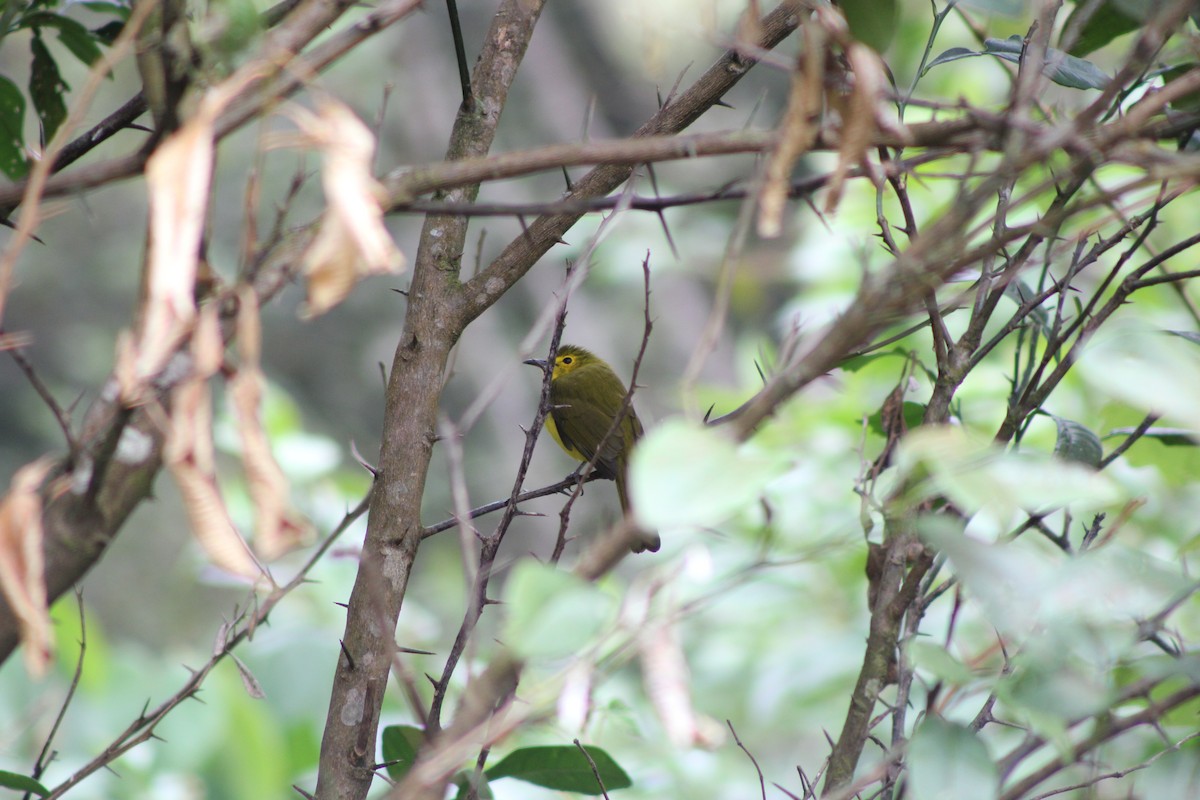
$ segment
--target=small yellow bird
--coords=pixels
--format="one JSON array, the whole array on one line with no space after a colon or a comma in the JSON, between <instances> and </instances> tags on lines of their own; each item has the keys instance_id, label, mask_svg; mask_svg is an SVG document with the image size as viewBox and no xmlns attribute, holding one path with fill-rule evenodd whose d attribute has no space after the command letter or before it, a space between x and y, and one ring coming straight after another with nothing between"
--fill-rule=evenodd
<instances>
[{"instance_id":1,"label":"small yellow bird","mask_svg":"<svg viewBox=\"0 0 1200 800\"><path fill-rule=\"evenodd\" d=\"M627 408L617 429L604 440L627 394L624 384L607 363L584 348L572 345L560 345L551 371L550 398L551 409L544 423L550 434L569 455L582 462L594 462L594 469L603 478L615 480L621 508L628 515L629 503L626 489L628 457L643 429L631 405ZM657 551L662 543L655 533L640 532L640 539L632 545L633 552ZM546 370L550 368L547 360L531 359L523 363ZM598 458L596 452L603 439L605 444Z\"/></svg>"}]
</instances>

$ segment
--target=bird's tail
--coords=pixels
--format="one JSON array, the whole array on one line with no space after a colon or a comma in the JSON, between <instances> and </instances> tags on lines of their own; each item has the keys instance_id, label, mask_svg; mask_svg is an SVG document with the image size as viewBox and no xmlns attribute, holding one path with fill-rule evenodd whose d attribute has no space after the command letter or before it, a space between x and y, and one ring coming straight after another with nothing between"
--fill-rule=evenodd
<instances>
[{"instance_id":1,"label":"bird's tail","mask_svg":"<svg viewBox=\"0 0 1200 800\"><path fill-rule=\"evenodd\" d=\"M635 537L631 546L632 553L640 553L645 551L656 552L661 548L661 539L658 533L637 528L634 532ZM617 489L618 497L623 514L628 518L630 509L626 485L626 476L624 470L619 470L615 480Z\"/></svg>"}]
</instances>

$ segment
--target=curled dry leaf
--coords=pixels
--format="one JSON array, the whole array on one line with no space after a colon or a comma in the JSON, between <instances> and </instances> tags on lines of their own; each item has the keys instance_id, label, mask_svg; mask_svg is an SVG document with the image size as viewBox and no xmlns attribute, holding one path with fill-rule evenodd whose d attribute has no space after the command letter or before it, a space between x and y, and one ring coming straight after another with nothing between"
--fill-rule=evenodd
<instances>
[{"instance_id":1,"label":"curled dry leaf","mask_svg":"<svg viewBox=\"0 0 1200 800\"><path fill-rule=\"evenodd\" d=\"M739 44L754 46L761 38L761 22L762 14L760 0L748 0L738 21L737 40Z\"/></svg>"},{"instance_id":2,"label":"curled dry leaf","mask_svg":"<svg viewBox=\"0 0 1200 800\"><path fill-rule=\"evenodd\" d=\"M879 58L868 46L855 42L845 48L853 79L849 100L842 106L842 121L837 165L831 177L825 205L826 213L835 210L841 198L846 178L852 168L861 164L868 175L874 172L866 153L879 127L879 106L883 99L886 77L882 63Z\"/></svg>"},{"instance_id":3,"label":"curled dry leaf","mask_svg":"<svg viewBox=\"0 0 1200 800\"><path fill-rule=\"evenodd\" d=\"M118 361L133 359L117 371L122 398L129 403L138 402L145 381L159 372L190 331L196 313L195 284L200 245L208 198L214 155L214 127L216 118L241 87L241 82L215 87L204 95L193 118L163 141L147 160L146 173L149 198L149 244L138 333L130 348L118 353Z\"/></svg>"},{"instance_id":4,"label":"curled dry leaf","mask_svg":"<svg viewBox=\"0 0 1200 800\"><path fill-rule=\"evenodd\" d=\"M13 332L0 332L0 352L11 349L17 349L29 346L33 343L34 339L32 333L25 331L17 331Z\"/></svg>"},{"instance_id":5,"label":"curled dry leaf","mask_svg":"<svg viewBox=\"0 0 1200 800\"><path fill-rule=\"evenodd\" d=\"M260 412L264 380L259 364L261 330L257 298L252 290L246 287L239 293L238 340L242 363L229 385L229 393L237 421L243 450L242 456L250 494L255 507L255 548L259 555L268 560L278 557L301 542L310 529L303 518L290 507L288 482L272 452L268 438L262 424Z\"/></svg>"},{"instance_id":6,"label":"curled dry leaf","mask_svg":"<svg viewBox=\"0 0 1200 800\"><path fill-rule=\"evenodd\" d=\"M261 685L253 674L245 664L234 654L230 653L230 658L234 661L246 692L253 699L265 699L266 695Z\"/></svg>"},{"instance_id":7,"label":"curled dry leaf","mask_svg":"<svg viewBox=\"0 0 1200 800\"><path fill-rule=\"evenodd\" d=\"M116 373L120 395L125 403L140 403L146 381L159 373L190 331L196 315L196 274L214 159L216 118L247 84L259 78L258 70L248 70L209 90L202 97L193 116L154 150L147 162L146 171L149 199L149 240L137 336L123 336L119 342Z\"/></svg>"},{"instance_id":8,"label":"curled dry leaf","mask_svg":"<svg viewBox=\"0 0 1200 800\"><path fill-rule=\"evenodd\" d=\"M406 262L383 223L382 188L370 172L376 142L369 129L344 105L328 98L320 98L316 115L296 106L288 111L307 137L309 143L319 148L323 157L322 180L327 206L318 234L306 253L305 268L308 281L308 298L304 313L311 317L323 313L343 301L360 278L373 274L397 273L403 270Z\"/></svg>"},{"instance_id":9,"label":"curled dry leaf","mask_svg":"<svg viewBox=\"0 0 1200 800\"><path fill-rule=\"evenodd\" d=\"M640 658L647 696L671 743L678 747L712 747L720 743L724 730L712 720L698 713L693 706L690 694L690 674L676 627L665 621L660 621L640 637Z\"/></svg>"},{"instance_id":10,"label":"curled dry leaf","mask_svg":"<svg viewBox=\"0 0 1200 800\"><path fill-rule=\"evenodd\" d=\"M594 674L594 665L584 658L570 667L557 700L557 717L559 725L566 731L585 730L591 711Z\"/></svg>"},{"instance_id":11,"label":"curled dry leaf","mask_svg":"<svg viewBox=\"0 0 1200 800\"><path fill-rule=\"evenodd\" d=\"M782 231L782 219L790 189L791 174L797 160L811 148L817 136L823 103L823 72L828 41L822 28L816 25L808 25L804 27L805 46L797 64L797 70L793 77L787 107L779 128L779 140L768 161L759 197L758 234L765 238L776 238Z\"/></svg>"},{"instance_id":12,"label":"curled dry leaf","mask_svg":"<svg viewBox=\"0 0 1200 800\"><path fill-rule=\"evenodd\" d=\"M26 665L29 672L36 677L44 675L52 654L53 638L48 611L44 569L41 485L54 462L48 458L42 458L19 469L13 477L9 491L0 501L0 589L18 620Z\"/></svg>"},{"instance_id":13,"label":"curled dry leaf","mask_svg":"<svg viewBox=\"0 0 1200 800\"><path fill-rule=\"evenodd\" d=\"M220 367L223 348L216 304L207 304L200 312L192 338L193 374L173 390L170 426L164 448L164 460L180 491L193 534L215 565L234 574L255 580L266 574L254 557L234 525L222 498L216 481L214 451L212 436L212 400L208 380Z\"/></svg>"}]
</instances>

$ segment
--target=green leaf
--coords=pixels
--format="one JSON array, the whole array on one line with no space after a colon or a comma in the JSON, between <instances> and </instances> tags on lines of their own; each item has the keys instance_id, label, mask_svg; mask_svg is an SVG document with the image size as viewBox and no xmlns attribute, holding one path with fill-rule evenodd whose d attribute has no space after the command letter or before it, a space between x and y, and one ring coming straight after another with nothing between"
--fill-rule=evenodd
<instances>
[{"instance_id":1,"label":"green leaf","mask_svg":"<svg viewBox=\"0 0 1200 800\"><path fill-rule=\"evenodd\" d=\"M263 30L263 26L256 3L252 0L215 0L210 6L210 16L217 34L208 41L216 51L226 57L232 57L243 51Z\"/></svg>"},{"instance_id":2,"label":"green leaf","mask_svg":"<svg viewBox=\"0 0 1200 800\"><path fill-rule=\"evenodd\" d=\"M1104 328L1097 334L1084 352L1077 366L1080 375L1095 389L1105 395L1122 400L1139 409L1166 417L1191 430L1200 430L1200 405L1195 401L1200 395L1200 353L1191 343L1191 337L1163 336L1161 332L1126 324Z\"/></svg>"},{"instance_id":3,"label":"green leaf","mask_svg":"<svg viewBox=\"0 0 1200 800\"><path fill-rule=\"evenodd\" d=\"M1080 423L1053 415L1048 415L1054 420L1057 430L1057 437L1054 449L1055 456L1069 462L1080 463L1097 469L1103 457L1103 449L1098 435Z\"/></svg>"},{"instance_id":4,"label":"green leaf","mask_svg":"<svg viewBox=\"0 0 1200 800\"><path fill-rule=\"evenodd\" d=\"M101 51L97 42L97 37L83 25L69 18L60 17L60 23L58 27L58 38L67 49L84 64L90 66L96 62L101 56Z\"/></svg>"},{"instance_id":5,"label":"green leaf","mask_svg":"<svg viewBox=\"0 0 1200 800\"><path fill-rule=\"evenodd\" d=\"M576 746L542 746L517 749L485 772L489 780L510 777L551 789L589 795L600 795L605 790L623 789L633 785L628 775L602 748L585 746L603 785L602 789L587 759Z\"/></svg>"},{"instance_id":6,"label":"green leaf","mask_svg":"<svg viewBox=\"0 0 1200 800\"><path fill-rule=\"evenodd\" d=\"M1105 2L1095 9L1083 24L1075 41L1068 51L1071 55L1081 57L1101 48L1116 38L1137 29L1140 24L1137 19L1126 14L1115 3ZM1064 33L1071 31L1087 8L1087 3L1079 3L1072 11L1063 29Z\"/></svg>"},{"instance_id":7,"label":"green leaf","mask_svg":"<svg viewBox=\"0 0 1200 800\"><path fill-rule=\"evenodd\" d=\"M502 634L503 642L525 659L557 659L576 653L587 645L615 615L615 600L594 585L567 572L525 559L517 565L505 586L506 617Z\"/></svg>"},{"instance_id":8,"label":"green leaf","mask_svg":"<svg viewBox=\"0 0 1200 800\"><path fill-rule=\"evenodd\" d=\"M455 796L455 800L467 800L471 795L472 782L475 777L474 771L464 771L457 772L453 780L458 790ZM479 780L475 795L479 800L493 800L494 796L486 774L479 774Z\"/></svg>"},{"instance_id":9,"label":"green leaf","mask_svg":"<svg viewBox=\"0 0 1200 800\"><path fill-rule=\"evenodd\" d=\"M911 800L990 800L998 795L999 775L983 743L974 733L964 726L932 716L923 720L909 743L908 764L910 775Z\"/></svg>"},{"instance_id":10,"label":"green leaf","mask_svg":"<svg viewBox=\"0 0 1200 800\"><path fill-rule=\"evenodd\" d=\"M1132 619L1151 616L1166 605L1177 592L1186 590L1189 584L1176 567L1116 542L1071 558L1047 553L1019 539L999 544L986 543L964 534L962 522L934 516L920 518L917 529L922 538L944 555L965 588L979 602L988 621L1004 634L1021 639L1038 630L1044 639L1054 643L1050 653L1064 657L1072 650L1094 649L1099 631L1112 631L1121 642L1132 642ZM1063 628L1049 631L1051 624Z\"/></svg>"},{"instance_id":11,"label":"green leaf","mask_svg":"<svg viewBox=\"0 0 1200 800\"><path fill-rule=\"evenodd\" d=\"M1009 452L971 439L959 428L948 426L923 426L908 433L898 447L895 462L903 474L928 476L928 481L915 489L924 497L942 493L968 514L981 510L991 511L997 520L1006 521L1017 511L1042 512L1071 504L1095 507L1117 502L1122 495L1103 473L1045 455Z\"/></svg>"},{"instance_id":12,"label":"green leaf","mask_svg":"<svg viewBox=\"0 0 1200 800\"><path fill-rule=\"evenodd\" d=\"M68 113L62 93L70 88L61 77L56 63L38 34L31 39L31 49L33 56L29 88L32 101L42 124L42 140L49 143Z\"/></svg>"},{"instance_id":13,"label":"green leaf","mask_svg":"<svg viewBox=\"0 0 1200 800\"><path fill-rule=\"evenodd\" d=\"M932 641L924 640L910 640L906 647L906 656L916 669L929 673L938 679L954 685L961 686L971 683L975 677L968 667L948 652L946 648Z\"/></svg>"},{"instance_id":14,"label":"green leaf","mask_svg":"<svg viewBox=\"0 0 1200 800\"><path fill-rule=\"evenodd\" d=\"M131 6L118 3L103 2L100 0L90 0L79 4L90 10L101 14L105 14L118 17L122 20L127 20L131 12Z\"/></svg>"},{"instance_id":15,"label":"green leaf","mask_svg":"<svg viewBox=\"0 0 1200 800\"><path fill-rule=\"evenodd\" d=\"M405 725L393 725L385 727L382 736L382 755L384 762L388 764L386 768L390 777L394 780L401 780L412 767L419 749L424 740L424 732L417 727Z\"/></svg>"},{"instance_id":16,"label":"green leaf","mask_svg":"<svg viewBox=\"0 0 1200 800\"><path fill-rule=\"evenodd\" d=\"M1046 55L1045 72L1052 81L1061 85L1078 89L1103 89L1111 80L1103 71L1090 62L1048 47ZM926 66L925 72L938 65L965 58L983 55L991 55L1013 63L1019 63L1023 45L1022 36L1015 35L1005 39L990 38L985 40L985 49L981 52L960 47L952 48L942 53Z\"/></svg>"},{"instance_id":17,"label":"green leaf","mask_svg":"<svg viewBox=\"0 0 1200 800\"><path fill-rule=\"evenodd\" d=\"M0 76L0 170L11 179L19 179L27 173L28 165L24 151L24 126L25 99L20 90L7 78Z\"/></svg>"},{"instance_id":18,"label":"green leaf","mask_svg":"<svg viewBox=\"0 0 1200 800\"><path fill-rule=\"evenodd\" d=\"M926 73L934 67L942 64L966 58L982 56L981 52L976 51L963 47L953 47L940 54L928 63L922 75Z\"/></svg>"},{"instance_id":19,"label":"green leaf","mask_svg":"<svg viewBox=\"0 0 1200 800\"><path fill-rule=\"evenodd\" d=\"M1009 17L1017 17L1023 15L1025 7L1025 0L960 0L959 5L976 9L991 14L996 14Z\"/></svg>"},{"instance_id":20,"label":"green leaf","mask_svg":"<svg viewBox=\"0 0 1200 800\"><path fill-rule=\"evenodd\" d=\"M1052 81L1061 85L1078 89L1103 89L1111 80L1106 74L1092 63L1049 47L1045 56L1045 70ZM1019 63L1023 45L1023 38L1019 35L1014 35L1006 39L986 39L984 52L1014 63Z\"/></svg>"},{"instance_id":21,"label":"green leaf","mask_svg":"<svg viewBox=\"0 0 1200 800\"><path fill-rule=\"evenodd\" d=\"M997 694L1005 704L1020 711L1022 717L1038 727L1048 726L1046 732L1052 732L1068 720L1098 714L1109 708L1114 698L1107 671L1101 671L1079 659L1067 648L1053 650L1046 647L1043 639L1033 642L1033 653L1023 652L1018 656L1014 670L999 681L996 687Z\"/></svg>"},{"instance_id":22,"label":"green leaf","mask_svg":"<svg viewBox=\"0 0 1200 800\"><path fill-rule=\"evenodd\" d=\"M661 424L642 440L632 455L630 471L633 506L641 526L653 530L676 527L718 524L758 501L769 483L785 471L786 463L777 455L769 455L755 449L752 443L739 446L721 431L677 418Z\"/></svg>"},{"instance_id":23,"label":"green leaf","mask_svg":"<svg viewBox=\"0 0 1200 800\"><path fill-rule=\"evenodd\" d=\"M1147 22L1159 12L1169 0L1109 0L1119 12L1141 23Z\"/></svg>"},{"instance_id":24,"label":"green leaf","mask_svg":"<svg viewBox=\"0 0 1200 800\"><path fill-rule=\"evenodd\" d=\"M898 346L890 350L853 356L842 361L838 366L843 370L849 372L858 372L875 361L886 358L897 357L904 359L910 358L910 352Z\"/></svg>"},{"instance_id":25,"label":"green leaf","mask_svg":"<svg viewBox=\"0 0 1200 800\"><path fill-rule=\"evenodd\" d=\"M23 19L22 25L36 30L45 27L56 29L59 39L68 50L86 65L90 66L102 55L97 42L99 37L74 19L51 13L36 13Z\"/></svg>"},{"instance_id":26,"label":"green leaf","mask_svg":"<svg viewBox=\"0 0 1200 800\"><path fill-rule=\"evenodd\" d=\"M125 23L120 21L112 21L90 31L96 40L108 45L113 44L122 32Z\"/></svg>"},{"instance_id":27,"label":"green leaf","mask_svg":"<svg viewBox=\"0 0 1200 800\"><path fill-rule=\"evenodd\" d=\"M1149 74L1146 82L1155 78L1160 79L1165 86L1183 77L1195 74L1196 70L1200 69L1200 62L1192 61L1157 70ZM1190 112L1200 111L1200 89L1184 93L1170 102L1170 108L1177 111Z\"/></svg>"},{"instance_id":28,"label":"green leaf","mask_svg":"<svg viewBox=\"0 0 1200 800\"><path fill-rule=\"evenodd\" d=\"M12 789L23 792L30 792L43 797L49 794L49 790L37 781L30 777L16 773L0 770L0 787Z\"/></svg>"},{"instance_id":29,"label":"green leaf","mask_svg":"<svg viewBox=\"0 0 1200 800\"><path fill-rule=\"evenodd\" d=\"M846 19L852 36L857 40L867 45L877 52L882 53L887 49L893 39L898 26L898 20L896 0L841 0L838 4Z\"/></svg>"},{"instance_id":30,"label":"green leaf","mask_svg":"<svg viewBox=\"0 0 1200 800\"><path fill-rule=\"evenodd\" d=\"M924 404L912 401L903 401L902 411L906 430L912 430L922 425L926 408ZM882 411L877 411L868 418L868 426L870 431L880 436L885 436L882 421Z\"/></svg>"},{"instance_id":31,"label":"green leaf","mask_svg":"<svg viewBox=\"0 0 1200 800\"><path fill-rule=\"evenodd\" d=\"M921 518L918 522L918 531L921 537L950 560L954 573L983 607L985 618L1002 633L1016 637L1026 637L1038 624L1043 592L1055 575L1055 566L1035 554L1010 544L996 545L983 542L963 534L963 524L938 516Z\"/></svg>"},{"instance_id":32,"label":"green leaf","mask_svg":"<svg viewBox=\"0 0 1200 800\"><path fill-rule=\"evenodd\" d=\"M1003 296L1008 298L1020 308L1034 299L1038 295L1019 278L1008 283L1003 290ZM1048 313L1039 305L1033 307L1029 312L1026 319L1032 319L1039 327L1043 333L1048 336L1052 333Z\"/></svg>"}]
</instances>

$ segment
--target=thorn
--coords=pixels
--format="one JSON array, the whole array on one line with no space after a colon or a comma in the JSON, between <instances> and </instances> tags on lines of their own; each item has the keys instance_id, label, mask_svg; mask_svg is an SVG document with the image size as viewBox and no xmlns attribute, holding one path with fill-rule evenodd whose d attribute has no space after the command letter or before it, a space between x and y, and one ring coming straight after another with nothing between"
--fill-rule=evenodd
<instances>
[{"instance_id":1,"label":"thorn","mask_svg":"<svg viewBox=\"0 0 1200 800\"><path fill-rule=\"evenodd\" d=\"M315 800L315 796L297 786L293 783L292 788L306 800Z\"/></svg>"},{"instance_id":2,"label":"thorn","mask_svg":"<svg viewBox=\"0 0 1200 800\"><path fill-rule=\"evenodd\" d=\"M561 167L565 183L567 192L570 193L574 192L574 184L565 165Z\"/></svg>"},{"instance_id":3,"label":"thorn","mask_svg":"<svg viewBox=\"0 0 1200 800\"><path fill-rule=\"evenodd\" d=\"M349 607L347 603L335 601L335 603L334 604L348 610Z\"/></svg>"},{"instance_id":4,"label":"thorn","mask_svg":"<svg viewBox=\"0 0 1200 800\"><path fill-rule=\"evenodd\" d=\"M380 472L364 458L359 451L355 441L351 439L351 450L352 456L360 466L370 473L376 479ZM381 370L383 365L380 364ZM386 384L386 375L385 382Z\"/></svg>"},{"instance_id":5,"label":"thorn","mask_svg":"<svg viewBox=\"0 0 1200 800\"><path fill-rule=\"evenodd\" d=\"M397 651L407 654L424 655L428 655L430 656L437 654L431 651L405 647L397 644L396 644Z\"/></svg>"},{"instance_id":6,"label":"thorn","mask_svg":"<svg viewBox=\"0 0 1200 800\"><path fill-rule=\"evenodd\" d=\"M709 407L704 416L703 420L706 425L709 421L712 413L715 408L715 403Z\"/></svg>"},{"instance_id":7,"label":"thorn","mask_svg":"<svg viewBox=\"0 0 1200 800\"><path fill-rule=\"evenodd\" d=\"M679 252L671 233L663 212L660 208L656 213L659 220L662 226L664 233L666 239L674 257L679 261Z\"/></svg>"},{"instance_id":8,"label":"thorn","mask_svg":"<svg viewBox=\"0 0 1200 800\"><path fill-rule=\"evenodd\" d=\"M732 104L725 102L722 98L713 103L714 106L717 106L731 109L735 109L735 106L731 105Z\"/></svg>"},{"instance_id":9,"label":"thorn","mask_svg":"<svg viewBox=\"0 0 1200 800\"><path fill-rule=\"evenodd\" d=\"M343 640L339 639L339 645L342 652L348 663L348 669L352 671L356 669L356 663L346 647Z\"/></svg>"},{"instance_id":10,"label":"thorn","mask_svg":"<svg viewBox=\"0 0 1200 800\"><path fill-rule=\"evenodd\" d=\"M753 361L761 381L765 384L768 382L763 371L757 359Z\"/></svg>"},{"instance_id":11,"label":"thorn","mask_svg":"<svg viewBox=\"0 0 1200 800\"><path fill-rule=\"evenodd\" d=\"M439 682L432 676L428 673L424 673L425 676L435 689L440 689Z\"/></svg>"},{"instance_id":12,"label":"thorn","mask_svg":"<svg viewBox=\"0 0 1200 800\"><path fill-rule=\"evenodd\" d=\"M410 296L408 290L394 288L390 290L406 297Z\"/></svg>"},{"instance_id":13,"label":"thorn","mask_svg":"<svg viewBox=\"0 0 1200 800\"><path fill-rule=\"evenodd\" d=\"M502 605L504 601L488 598L485 597L483 603L485 606L490 605Z\"/></svg>"}]
</instances>

